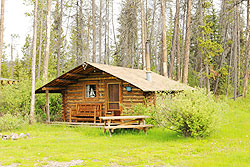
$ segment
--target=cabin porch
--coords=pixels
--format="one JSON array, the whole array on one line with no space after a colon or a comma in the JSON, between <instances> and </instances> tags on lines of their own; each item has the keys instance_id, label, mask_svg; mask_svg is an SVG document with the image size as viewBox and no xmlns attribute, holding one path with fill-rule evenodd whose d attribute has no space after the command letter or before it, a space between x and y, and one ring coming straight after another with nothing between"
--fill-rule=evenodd
<instances>
[{"instance_id":1,"label":"cabin porch","mask_svg":"<svg viewBox=\"0 0 250 167\"><path fill-rule=\"evenodd\" d=\"M117 115L117 111L111 111L105 112L104 105L104 103L83 103L79 104L75 104L75 106L74 108L70 108L69 117L68 123L69 122L91 122L95 124L96 123L100 123L102 122L100 118L100 117L113 116ZM66 122L66 116L64 112L63 114L64 122ZM120 111L119 114L120 116Z\"/></svg>"}]
</instances>

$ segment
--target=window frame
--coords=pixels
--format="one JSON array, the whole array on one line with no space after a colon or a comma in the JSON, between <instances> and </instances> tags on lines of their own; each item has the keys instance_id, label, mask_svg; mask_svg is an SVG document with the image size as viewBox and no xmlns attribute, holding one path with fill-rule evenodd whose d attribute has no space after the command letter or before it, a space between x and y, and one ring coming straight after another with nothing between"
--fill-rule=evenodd
<instances>
[{"instance_id":1,"label":"window frame","mask_svg":"<svg viewBox=\"0 0 250 167\"><path fill-rule=\"evenodd\" d=\"M90 82L85 82L83 86L83 100L90 101L95 101L99 99L99 90L98 81L92 81ZM86 86L88 85L95 85L96 87L96 97L86 97Z\"/></svg>"}]
</instances>

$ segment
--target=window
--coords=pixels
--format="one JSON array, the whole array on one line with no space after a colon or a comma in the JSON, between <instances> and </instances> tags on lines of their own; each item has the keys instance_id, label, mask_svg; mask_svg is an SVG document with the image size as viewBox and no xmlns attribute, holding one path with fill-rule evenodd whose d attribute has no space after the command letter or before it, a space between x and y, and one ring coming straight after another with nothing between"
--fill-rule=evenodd
<instances>
[{"instance_id":1,"label":"window","mask_svg":"<svg viewBox=\"0 0 250 167\"><path fill-rule=\"evenodd\" d=\"M85 97L88 98L95 98L96 96L96 85L92 84L88 85L86 85L85 90Z\"/></svg>"}]
</instances>

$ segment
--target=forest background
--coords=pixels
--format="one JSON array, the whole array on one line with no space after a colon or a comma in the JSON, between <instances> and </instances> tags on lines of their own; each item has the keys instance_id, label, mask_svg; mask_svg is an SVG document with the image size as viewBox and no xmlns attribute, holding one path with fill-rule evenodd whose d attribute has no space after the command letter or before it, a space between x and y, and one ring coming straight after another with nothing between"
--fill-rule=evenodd
<instances>
[{"instance_id":1,"label":"forest background","mask_svg":"<svg viewBox=\"0 0 250 167\"><path fill-rule=\"evenodd\" d=\"M110 0L74 0L24 0L25 5L34 7L33 11L24 14L34 20L33 34L27 34L22 50L22 56L16 56L14 60L15 43L19 38L18 34L12 34L10 44L3 41L4 31L4 0L1 0L0 59L0 77L30 82L32 80L31 99L34 99L35 81L40 85L87 61L101 63L132 68L145 69L145 43L149 40L151 47L150 59L152 71L194 87L206 88L208 92L212 92L217 95L233 95L235 100L238 96L246 95L249 73L249 0L222 0L218 1L208 0L121 0L119 8L117 5L118 1ZM35 101L31 100L31 107Z\"/></svg>"}]
</instances>

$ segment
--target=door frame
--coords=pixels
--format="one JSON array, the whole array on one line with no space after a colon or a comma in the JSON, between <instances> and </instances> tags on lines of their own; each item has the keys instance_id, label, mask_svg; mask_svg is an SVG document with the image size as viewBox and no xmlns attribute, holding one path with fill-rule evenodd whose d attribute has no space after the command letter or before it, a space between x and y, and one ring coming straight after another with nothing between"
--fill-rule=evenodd
<instances>
[{"instance_id":1,"label":"door frame","mask_svg":"<svg viewBox=\"0 0 250 167\"><path fill-rule=\"evenodd\" d=\"M113 111L116 110L114 111L119 111L121 116L122 112L122 106L121 108L120 104L122 104L122 82L105 82L105 116L109 111L109 96L108 92L109 93L108 89L108 85L117 84L119 85L119 105L119 109L112 109ZM112 115L114 114L113 112Z\"/></svg>"}]
</instances>

